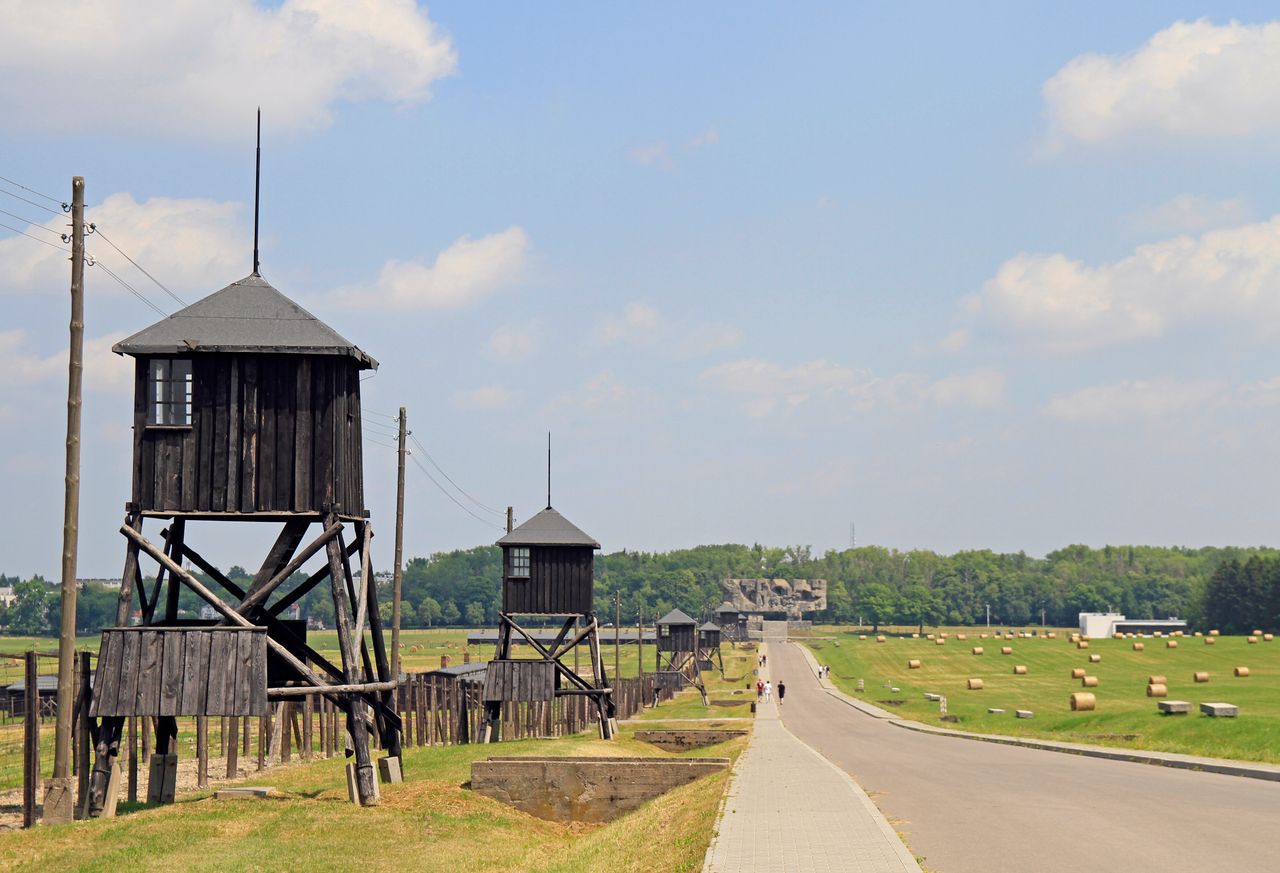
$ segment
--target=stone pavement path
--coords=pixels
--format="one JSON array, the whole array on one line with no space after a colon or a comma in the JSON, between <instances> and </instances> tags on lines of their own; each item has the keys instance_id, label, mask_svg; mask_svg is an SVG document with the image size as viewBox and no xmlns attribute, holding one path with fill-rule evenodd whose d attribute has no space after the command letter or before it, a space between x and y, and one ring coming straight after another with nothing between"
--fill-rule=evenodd
<instances>
[{"instance_id":1,"label":"stone pavement path","mask_svg":"<svg viewBox=\"0 0 1280 873\"><path fill-rule=\"evenodd\" d=\"M919 873L920 868L893 829L858 785L846 774L792 735L779 720L777 703L760 705L752 738L736 766L716 835L707 853L703 873L903 873Z\"/></svg>"}]
</instances>

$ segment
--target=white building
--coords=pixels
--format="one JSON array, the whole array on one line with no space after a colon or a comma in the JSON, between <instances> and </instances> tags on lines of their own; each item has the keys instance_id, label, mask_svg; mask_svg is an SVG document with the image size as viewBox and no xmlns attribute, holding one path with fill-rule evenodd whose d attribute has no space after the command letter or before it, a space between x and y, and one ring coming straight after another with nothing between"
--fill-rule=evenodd
<instances>
[{"instance_id":1,"label":"white building","mask_svg":"<svg viewBox=\"0 0 1280 873\"><path fill-rule=\"evenodd\" d=\"M1187 627L1186 621L1171 617L1163 620L1130 620L1120 613L1109 612L1105 613L1079 613L1080 634L1093 638L1106 638L1118 633L1171 633L1177 631L1185 631Z\"/></svg>"}]
</instances>

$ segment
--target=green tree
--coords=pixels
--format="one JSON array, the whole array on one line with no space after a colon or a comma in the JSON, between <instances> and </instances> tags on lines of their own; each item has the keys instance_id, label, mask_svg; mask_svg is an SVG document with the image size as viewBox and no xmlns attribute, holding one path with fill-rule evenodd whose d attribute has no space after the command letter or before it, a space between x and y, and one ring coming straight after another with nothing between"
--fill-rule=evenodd
<instances>
[{"instance_id":1,"label":"green tree","mask_svg":"<svg viewBox=\"0 0 1280 873\"><path fill-rule=\"evenodd\" d=\"M10 617L9 628L12 633L23 635L45 635L48 631L48 617L51 607L57 599L56 591L40 576L36 575L31 579L17 584L14 588L15 598Z\"/></svg>"}]
</instances>

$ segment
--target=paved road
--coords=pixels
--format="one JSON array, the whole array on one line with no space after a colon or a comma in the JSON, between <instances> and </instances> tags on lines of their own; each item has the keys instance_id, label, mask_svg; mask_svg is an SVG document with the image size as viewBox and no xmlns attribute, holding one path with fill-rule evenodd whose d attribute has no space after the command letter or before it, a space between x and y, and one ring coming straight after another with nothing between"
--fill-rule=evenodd
<instances>
[{"instance_id":1,"label":"paved road","mask_svg":"<svg viewBox=\"0 0 1280 873\"><path fill-rule=\"evenodd\" d=\"M1280 820L1280 783L1172 769L919 734L868 716L823 692L796 644L770 642L769 657L772 676L788 686L782 720L794 734L853 776L906 838L926 869L940 873L1078 873L1103 870L1150 871L1189 869L1236 871L1280 869L1276 828Z\"/></svg>"}]
</instances>

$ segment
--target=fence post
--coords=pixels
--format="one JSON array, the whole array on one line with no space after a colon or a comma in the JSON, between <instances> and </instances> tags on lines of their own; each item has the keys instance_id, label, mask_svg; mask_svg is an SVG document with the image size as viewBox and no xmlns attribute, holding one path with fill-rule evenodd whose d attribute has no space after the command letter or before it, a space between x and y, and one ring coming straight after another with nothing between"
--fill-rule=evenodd
<instances>
[{"instance_id":1,"label":"fence post","mask_svg":"<svg viewBox=\"0 0 1280 873\"><path fill-rule=\"evenodd\" d=\"M37 655L32 651L25 654L23 772L23 828L30 828L35 824L36 800L36 787L40 779L39 756L39 734L40 728Z\"/></svg>"},{"instance_id":2,"label":"fence post","mask_svg":"<svg viewBox=\"0 0 1280 873\"><path fill-rule=\"evenodd\" d=\"M200 714L196 717L197 739L197 760L198 764L197 783L199 788L207 788L209 783L208 774L209 749L208 744L208 717Z\"/></svg>"}]
</instances>

